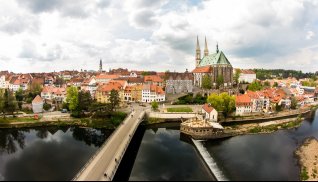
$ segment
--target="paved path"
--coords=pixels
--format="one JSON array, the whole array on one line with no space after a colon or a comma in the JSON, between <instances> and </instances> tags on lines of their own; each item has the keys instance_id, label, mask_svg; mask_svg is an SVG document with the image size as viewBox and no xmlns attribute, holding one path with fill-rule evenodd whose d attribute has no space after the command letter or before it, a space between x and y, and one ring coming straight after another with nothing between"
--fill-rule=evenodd
<instances>
[{"instance_id":1,"label":"paved path","mask_svg":"<svg viewBox=\"0 0 318 182\"><path fill-rule=\"evenodd\" d=\"M147 108L138 106L139 105L133 105L134 110L113 133L108 139L97 153L93 157L84 167L73 180L80 181L87 181L112 180L114 176L122 158L129 144L131 139L134 134L144 115Z\"/></svg>"}]
</instances>

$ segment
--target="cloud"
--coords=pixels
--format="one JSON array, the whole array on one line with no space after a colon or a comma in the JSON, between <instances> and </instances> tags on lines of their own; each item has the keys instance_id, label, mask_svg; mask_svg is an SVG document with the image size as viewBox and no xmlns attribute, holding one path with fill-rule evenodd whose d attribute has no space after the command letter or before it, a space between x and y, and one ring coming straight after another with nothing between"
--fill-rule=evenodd
<instances>
[{"instance_id":1,"label":"cloud","mask_svg":"<svg viewBox=\"0 0 318 182\"><path fill-rule=\"evenodd\" d=\"M78 18L85 18L89 16L92 11L90 11L92 6L87 0L70 0L66 1L62 0L51 0L47 1L37 0L17 0L17 3L21 6L27 8L34 13L38 14L41 13L48 13L56 11L60 13L63 16L68 16ZM105 2L101 1L100 0L99 5L105 6L106 4Z\"/></svg>"},{"instance_id":2,"label":"cloud","mask_svg":"<svg viewBox=\"0 0 318 182\"><path fill-rule=\"evenodd\" d=\"M306 35L306 39L308 40L312 39L315 35L316 34L312 31L308 31Z\"/></svg>"},{"instance_id":3,"label":"cloud","mask_svg":"<svg viewBox=\"0 0 318 182\"><path fill-rule=\"evenodd\" d=\"M202 52L204 48L204 36L206 36L210 53L215 52L215 43L219 42L219 47L226 55L234 67L267 67L284 63L280 60L294 60L288 62L304 62L303 71L316 71L316 67L310 66L306 63L314 64L316 57L313 49L304 52L303 49L314 46L318 39L316 35L318 28L316 17L318 17L318 3L314 0L270 0L266 1L256 0L244 0L240 1L220 0L207 1L203 0L190 1L186 0L178 2L170 0L138 0L134 1L128 0L119 1L107 0L53 0L47 1L35 0L4 1L0 7L0 41L1 56L8 58L9 63L1 67L1 69L19 69L19 71L28 72L35 67L29 66L18 67L12 63L23 60L25 64L37 62L37 68L45 71L67 69L76 69L79 65L84 69L97 69L99 57L106 61L108 67L123 67L137 69L170 70L183 71L187 68L191 71L194 67L194 61L196 38L198 34ZM298 64L282 64L292 68L299 69Z\"/></svg>"}]
</instances>

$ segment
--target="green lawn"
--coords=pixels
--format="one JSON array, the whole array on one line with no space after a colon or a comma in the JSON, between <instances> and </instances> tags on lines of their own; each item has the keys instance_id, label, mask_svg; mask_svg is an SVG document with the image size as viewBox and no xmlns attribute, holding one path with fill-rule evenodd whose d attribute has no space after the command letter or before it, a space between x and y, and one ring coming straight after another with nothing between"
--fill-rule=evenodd
<instances>
[{"instance_id":1,"label":"green lawn","mask_svg":"<svg viewBox=\"0 0 318 182\"><path fill-rule=\"evenodd\" d=\"M33 118L24 118L12 117L14 118L10 117L11 118L8 117L4 118L0 118L0 125L1 123L6 124L14 122L33 122L38 121L40 120L36 120Z\"/></svg>"},{"instance_id":2,"label":"green lawn","mask_svg":"<svg viewBox=\"0 0 318 182\"><path fill-rule=\"evenodd\" d=\"M192 108L188 107L178 107L176 108L167 108L167 111L170 112L193 112Z\"/></svg>"}]
</instances>

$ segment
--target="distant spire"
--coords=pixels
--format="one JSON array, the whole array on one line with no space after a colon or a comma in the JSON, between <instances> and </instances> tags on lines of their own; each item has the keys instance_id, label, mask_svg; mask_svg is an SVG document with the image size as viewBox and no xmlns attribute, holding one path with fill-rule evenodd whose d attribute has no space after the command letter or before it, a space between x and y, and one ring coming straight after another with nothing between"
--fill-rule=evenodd
<instances>
[{"instance_id":1,"label":"distant spire","mask_svg":"<svg viewBox=\"0 0 318 182\"><path fill-rule=\"evenodd\" d=\"M102 70L102 59L100 59L99 71L101 74Z\"/></svg>"},{"instance_id":2,"label":"distant spire","mask_svg":"<svg viewBox=\"0 0 318 182\"><path fill-rule=\"evenodd\" d=\"M208 56L209 53L207 44L206 35L205 38L205 43L204 56Z\"/></svg>"},{"instance_id":3,"label":"distant spire","mask_svg":"<svg viewBox=\"0 0 318 182\"><path fill-rule=\"evenodd\" d=\"M218 43L217 41L216 50L217 54L219 52Z\"/></svg>"},{"instance_id":4,"label":"distant spire","mask_svg":"<svg viewBox=\"0 0 318 182\"><path fill-rule=\"evenodd\" d=\"M200 50L199 40L198 39L198 34L197 37L197 43L196 50Z\"/></svg>"}]
</instances>

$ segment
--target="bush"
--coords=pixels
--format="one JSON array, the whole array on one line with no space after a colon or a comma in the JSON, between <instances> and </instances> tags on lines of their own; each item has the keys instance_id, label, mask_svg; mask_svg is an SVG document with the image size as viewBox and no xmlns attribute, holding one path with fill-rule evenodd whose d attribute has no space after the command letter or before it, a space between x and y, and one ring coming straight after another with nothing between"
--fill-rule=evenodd
<instances>
[{"instance_id":1,"label":"bush","mask_svg":"<svg viewBox=\"0 0 318 182\"><path fill-rule=\"evenodd\" d=\"M154 100L151 104L153 110L156 111L158 108L158 103L155 101Z\"/></svg>"},{"instance_id":2,"label":"bush","mask_svg":"<svg viewBox=\"0 0 318 182\"><path fill-rule=\"evenodd\" d=\"M51 107L51 104L44 103L43 108L43 109L47 111L47 110L51 109L52 105Z\"/></svg>"}]
</instances>

